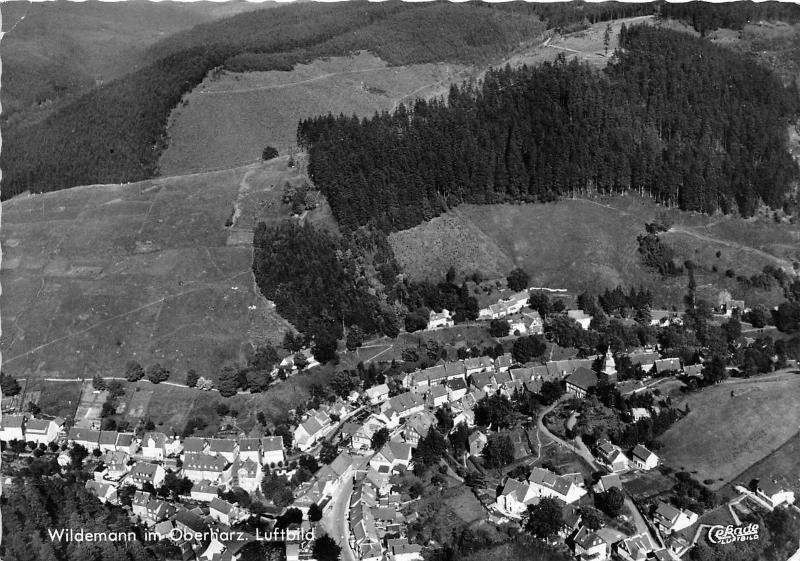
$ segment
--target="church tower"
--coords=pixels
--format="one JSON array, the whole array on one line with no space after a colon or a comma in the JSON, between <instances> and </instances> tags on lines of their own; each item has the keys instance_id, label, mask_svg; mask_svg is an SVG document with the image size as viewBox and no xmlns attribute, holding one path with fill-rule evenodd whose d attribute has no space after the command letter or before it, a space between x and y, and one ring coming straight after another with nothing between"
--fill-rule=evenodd
<instances>
[{"instance_id":1,"label":"church tower","mask_svg":"<svg viewBox=\"0 0 800 561\"><path fill-rule=\"evenodd\" d=\"M614 358L613 358L610 346L609 346L605 355L601 372L601 376L607 381L611 383L615 383L617 379L617 373Z\"/></svg>"}]
</instances>

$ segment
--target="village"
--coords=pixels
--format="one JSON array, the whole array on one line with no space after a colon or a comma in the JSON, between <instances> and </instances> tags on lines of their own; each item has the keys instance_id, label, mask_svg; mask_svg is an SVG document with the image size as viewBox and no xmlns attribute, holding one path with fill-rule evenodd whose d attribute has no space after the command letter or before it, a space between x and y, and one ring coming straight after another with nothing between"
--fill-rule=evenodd
<instances>
[{"instance_id":1,"label":"village","mask_svg":"<svg viewBox=\"0 0 800 561\"><path fill-rule=\"evenodd\" d=\"M700 506L727 509L737 525L747 512L794 508L794 491L766 479L751 488L737 485L738 495L726 505L712 505L695 480L686 480L682 491L661 493L655 501L641 500L625 489L659 472L670 473L650 442L687 412L674 408L666 387L702 381L707 364L683 364L679 357L664 357L656 345L620 351L548 361L545 355L521 364L511 352L444 361L353 392L304 412L289 434L253 437L242 434L182 437L153 430L124 432L66 425L64 419L25 414L3 415L0 437L5 449L36 457L51 454L63 469L79 465L91 475L84 485L100 502L124 506L132 520L157 538L170 541L186 560L238 560L243 547L259 534L284 530L286 560L313 559L312 539L327 533L340 545L342 559L350 561L421 561L426 546L411 529L422 522L416 506L422 495L450 487L469 487L480 503L483 519L499 527L525 529L550 544L568 548L577 560L680 560L713 526L701 522ZM529 306L534 290L522 290L480 310L478 322L507 321L511 337L544 337L545 318ZM656 329L682 324L681 313L652 310L649 325ZM449 311L431 311L427 331L446 330L454 325ZM562 314L585 331L594 317L580 309L568 309ZM745 312L744 302L728 301L718 312L723 319ZM608 430L599 430L591 411L613 412ZM245 540L224 540L231 528L241 530ZM646 427L649 432L631 436L629 427ZM618 363L638 374L619 376Z\"/></svg>"}]
</instances>

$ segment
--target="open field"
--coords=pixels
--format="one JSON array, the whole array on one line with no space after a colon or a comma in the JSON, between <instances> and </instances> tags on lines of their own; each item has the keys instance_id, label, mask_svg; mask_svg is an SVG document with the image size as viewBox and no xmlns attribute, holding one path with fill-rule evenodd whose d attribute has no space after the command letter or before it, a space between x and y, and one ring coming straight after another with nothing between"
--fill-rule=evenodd
<instances>
[{"instance_id":1,"label":"open field","mask_svg":"<svg viewBox=\"0 0 800 561\"><path fill-rule=\"evenodd\" d=\"M697 480L714 479L711 489L717 489L778 449L797 433L800 422L800 410L797 405L797 397L800 393L800 375L783 373L768 376L763 379L734 380L691 394L678 407L683 408L687 402L690 408L689 415L675 424L660 439L664 445L660 455L671 468L692 472ZM796 473L796 462L792 472Z\"/></svg>"},{"instance_id":2,"label":"open field","mask_svg":"<svg viewBox=\"0 0 800 561\"><path fill-rule=\"evenodd\" d=\"M242 360L245 346L271 338L279 340L289 326L255 288L252 273L252 227L258 215L279 220L281 188L286 181L298 181L299 171L286 169L286 157L267 163L207 174L152 180L133 184L88 186L41 195L15 198L3 204L2 335L0 339L6 372L17 376L34 375L71 378L121 374L128 359L147 365L161 361L180 381L189 367L204 375L215 373L224 362ZM229 228L230 221L238 204L240 212ZM276 206L268 213L264 207L271 202Z\"/></svg>"},{"instance_id":3,"label":"open field","mask_svg":"<svg viewBox=\"0 0 800 561\"><path fill-rule=\"evenodd\" d=\"M653 291L657 304L681 306L686 284L686 276L664 279L643 267L637 251L637 236L644 233L644 226L661 214L667 214L673 223L671 231L661 234L663 241L674 248L680 260L691 259L701 267L695 272L699 290L708 297L723 288L752 302L775 305L782 300L781 291L743 291L736 281L723 275L728 268L747 276L758 273L768 264L791 269L794 260L800 257L800 244L792 242L800 238L800 226L787 224L777 224L765 219L720 218L664 209L645 199L633 196L616 196L598 200L574 199L545 204L461 205L440 216L413 228L390 234L389 240L401 267L413 279L441 279L451 265L466 276L479 269L486 277L503 276L519 265L531 275L531 285L557 287L579 292L588 288L597 290L622 284L629 286L641 285ZM756 233L763 227L765 234Z\"/></svg>"},{"instance_id":4,"label":"open field","mask_svg":"<svg viewBox=\"0 0 800 561\"><path fill-rule=\"evenodd\" d=\"M366 116L391 108L408 96L419 97L446 92L450 83L459 82L468 76L468 67L454 64L428 64L394 67L388 67L384 61L370 54L359 54L348 57L334 57L297 66L291 72L277 71L238 73L224 72L217 78L209 77L189 94L172 113L168 130L170 141L160 160L161 173L167 175L242 165L258 159L264 146L271 145L284 153L294 146L298 120L326 113Z\"/></svg>"},{"instance_id":5,"label":"open field","mask_svg":"<svg viewBox=\"0 0 800 561\"><path fill-rule=\"evenodd\" d=\"M752 479L777 481L794 491L796 495L800 493L800 432L796 432L789 440L776 450L734 478L732 483L738 483L747 486Z\"/></svg>"}]
</instances>

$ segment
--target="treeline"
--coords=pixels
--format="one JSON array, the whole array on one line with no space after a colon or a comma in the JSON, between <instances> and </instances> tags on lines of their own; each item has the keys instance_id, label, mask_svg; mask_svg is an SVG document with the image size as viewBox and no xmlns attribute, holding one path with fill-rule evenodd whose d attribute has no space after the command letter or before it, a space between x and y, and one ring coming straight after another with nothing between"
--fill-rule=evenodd
<instances>
[{"instance_id":1,"label":"treeline","mask_svg":"<svg viewBox=\"0 0 800 561\"><path fill-rule=\"evenodd\" d=\"M298 125L298 143L310 152L309 173L326 195L341 226L350 229L369 224L387 232L411 227L459 203L537 202L580 193L636 191L652 195L659 202L692 211L737 211L750 216L762 201L772 206L780 205L798 171L787 149L786 127L797 113L796 87L784 88L775 76L751 60L687 34L640 25L620 33L624 48L603 74L563 57L542 67L493 70L478 87L468 84L451 88L447 100L421 101L365 119L328 115L305 120Z\"/></svg>"},{"instance_id":2,"label":"treeline","mask_svg":"<svg viewBox=\"0 0 800 561\"><path fill-rule=\"evenodd\" d=\"M771 1L765 2L739 2L721 3L699 2L676 3L670 2L660 2L659 7L661 16L679 20L690 25L702 35L719 28L742 29L746 23L754 23L765 20L770 21L781 21L792 24L800 22L800 7L792 3Z\"/></svg>"},{"instance_id":3,"label":"treeline","mask_svg":"<svg viewBox=\"0 0 800 561\"><path fill-rule=\"evenodd\" d=\"M369 275L357 257L363 253L308 225L301 226L292 222L284 222L270 228L261 222L254 232L254 272L257 284L264 295L275 303L278 313L305 334L313 336L318 346L320 339L332 341L335 352L335 340L341 338L345 327L357 326L367 334L385 334L396 337L398 330L398 319L393 307L376 296L377 290L370 286Z\"/></svg>"}]
</instances>

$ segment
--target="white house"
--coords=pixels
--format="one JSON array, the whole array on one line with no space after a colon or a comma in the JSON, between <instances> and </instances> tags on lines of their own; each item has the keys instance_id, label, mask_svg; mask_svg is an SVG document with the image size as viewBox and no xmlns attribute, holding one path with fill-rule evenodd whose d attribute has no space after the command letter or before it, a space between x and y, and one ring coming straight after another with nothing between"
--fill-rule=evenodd
<instances>
[{"instance_id":1,"label":"white house","mask_svg":"<svg viewBox=\"0 0 800 561\"><path fill-rule=\"evenodd\" d=\"M647 533L641 533L627 538L617 543L615 547L618 556L625 561L643 561L647 559L649 554L655 550L655 546Z\"/></svg>"},{"instance_id":2,"label":"white house","mask_svg":"<svg viewBox=\"0 0 800 561\"><path fill-rule=\"evenodd\" d=\"M445 327L453 327L454 322L451 316L451 312L444 308L441 312L431 311L429 317L427 328L429 330Z\"/></svg>"},{"instance_id":3,"label":"white house","mask_svg":"<svg viewBox=\"0 0 800 561\"><path fill-rule=\"evenodd\" d=\"M25 417L22 415L3 415L0 424L0 440L7 442L14 440L24 441L25 436L24 433Z\"/></svg>"},{"instance_id":4,"label":"white house","mask_svg":"<svg viewBox=\"0 0 800 561\"><path fill-rule=\"evenodd\" d=\"M249 458L240 463L237 471L238 485L240 487L249 493L254 493L259 489L264 476L260 463L254 461Z\"/></svg>"},{"instance_id":5,"label":"white house","mask_svg":"<svg viewBox=\"0 0 800 561\"><path fill-rule=\"evenodd\" d=\"M317 412L312 410L309 417L294 430L294 442L301 451L306 451L312 447L321 438L325 435L330 426L330 419L326 414Z\"/></svg>"},{"instance_id":6,"label":"white house","mask_svg":"<svg viewBox=\"0 0 800 561\"><path fill-rule=\"evenodd\" d=\"M387 539L387 552L392 553L394 561L422 561L422 546L415 544L410 544L407 539Z\"/></svg>"},{"instance_id":7,"label":"white house","mask_svg":"<svg viewBox=\"0 0 800 561\"><path fill-rule=\"evenodd\" d=\"M370 403L370 404L375 405L384 401L388 398L389 393L389 389L388 385L384 383L373 387L369 388L364 392Z\"/></svg>"},{"instance_id":8,"label":"white house","mask_svg":"<svg viewBox=\"0 0 800 561\"><path fill-rule=\"evenodd\" d=\"M583 483L581 474L572 474L558 475L542 468L534 467L528 479L535 497L554 497L568 504L575 502L588 492L582 486Z\"/></svg>"},{"instance_id":9,"label":"white house","mask_svg":"<svg viewBox=\"0 0 800 561\"><path fill-rule=\"evenodd\" d=\"M217 521L230 526L233 521L238 517L238 510L236 506L222 499L216 497L211 500L209 507L209 516Z\"/></svg>"},{"instance_id":10,"label":"white house","mask_svg":"<svg viewBox=\"0 0 800 561\"><path fill-rule=\"evenodd\" d=\"M378 472L391 472L395 467L400 466L408 468L411 462L412 454L412 445L402 442L390 441L370 459L369 465Z\"/></svg>"},{"instance_id":11,"label":"white house","mask_svg":"<svg viewBox=\"0 0 800 561\"><path fill-rule=\"evenodd\" d=\"M211 484L204 481L203 482L195 483L192 487L190 495L192 499L202 502L210 502L211 500L219 495L220 487Z\"/></svg>"},{"instance_id":12,"label":"white house","mask_svg":"<svg viewBox=\"0 0 800 561\"><path fill-rule=\"evenodd\" d=\"M25 440L34 442L38 444L48 444L56 440L63 424L63 419L57 418L52 420L36 419L33 418L28 420L25 426Z\"/></svg>"},{"instance_id":13,"label":"white house","mask_svg":"<svg viewBox=\"0 0 800 561\"><path fill-rule=\"evenodd\" d=\"M660 502L653 516L654 522L663 535L667 535L684 529L694 524L698 518L697 514L688 510L684 510L678 509L667 503Z\"/></svg>"},{"instance_id":14,"label":"white house","mask_svg":"<svg viewBox=\"0 0 800 561\"><path fill-rule=\"evenodd\" d=\"M435 385L430 388L427 394L428 404L434 407L440 407L448 402L448 394L446 386L440 385Z\"/></svg>"},{"instance_id":15,"label":"white house","mask_svg":"<svg viewBox=\"0 0 800 561\"><path fill-rule=\"evenodd\" d=\"M528 504L531 503L536 496L533 492L531 485L525 482L521 482L510 477L506 482L503 489L496 499L495 506L500 512L511 517L517 518L527 511Z\"/></svg>"},{"instance_id":16,"label":"white house","mask_svg":"<svg viewBox=\"0 0 800 561\"><path fill-rule=\"evenodd\" d=\"M143 437L141 445L141 453L145 458L158 460L162 460L167 456L166 447L167 437L164 433L158 432L147 432Z\"/></svg>"},{"instance_id":17,"label":"white house","mask_svg":"<svg viewBox=\"0 0 800 561\"><path fill-rule=\"evenodd\" d=\"M757 495L765 500L774 508L784 503L789 504L793 504L795 501L795 497L794 492L783 487L773 481L768 479L763 481L759 481L757 488Z\"/></svg>"},{"instance_id":18,"label":"white house","mask_svg":"<svg viewBox=\"0 0 800 561\"><path fill-rule=\"evenodd\" d=\"M588 329L592 320L592 316L588 315L582 310L570 310L567 312L567 316L575 321L584 329Z\"/></svg>"},{"instance_id":19,"label":"white house","mask_svg":"<svg viewBox=\"0 0 800 561\"><path fill-rule=\"evenodd\" d=\"M80 445L90 451L98 448L100 432L83 428L72 427L68 434L68 441L72 444Z\"/></svg>"},{"instance_id":20,"label":"white house","mask_svg":"<svg viewBox=\"0 0 800 561\"><path fill-rule=\"evenodd\" d=\"M150 483L153 487L158 488L164 483L165 475L165 470L161 465L142 461L138 461L132 468L128 474L126 481L133 484L140 490L145 483Z\"/></svg>"},{"instance_id":21,"label":"white house","mask_svg":"<svg viewBox=\"0 0 800 561\"><path fill-rule=\"evenodd\" d=\"M232 464L223 457L208 454L190 453L186 453L183 463L183 475L196 483L205 481L222 485L226 485L230 482L232 475Z\"/></svg>"},{"instance_id":22,"label":"white house","mask_svg":"<svg viewBox=\"0 0 800 561\"><path fill-rule=\"evenodd\" d=\"M574 546L574 552L578 559L591 559L594 561L600 561L608 558L608 544L594 532L583 526L573 538Z\"/></svg>"},{"instance_id":23,"label":"white house","mask_svg":"<svg viewBox=\"0 0 800 561\"><path fill-rule=\"evenodd\" d=\"M599 441L596 449L598 459L610 472L617 473L629 469L629 460L619 447L606 440Z\"/></svg>"},{"instance_id":24,"label":"white house","mask_svg":"<svg viewBox=\"0 0 800 561\"><path fill-rule=\"evenodd\" d=\"M271 467L282 466L285 461L284 450L284 445L283 438L278 436L261 437L261 449L262 453L261 460L263 465L268 465Z\"/></svg>"},{"instance_id":25,"label":"white house","mask_svg":"<svg viewBox=\"0 0 800 561\"><path fill-rule=\"evenodd\" d=\"M658 456L643 446L637 444L633 449L631 453L631 458L630 460L634 467L641 470L647 471L656 467L657 467L659 460Z\"/></svg>"},{"instance_id":26,"label":"white house","mask_svg":"<svg viewBox=\"0 0 800 561\"><path fill-rule=\"evenodd\" d=\"M117 499L117 489L115 486L108 483L91 480L87 480L85 487L90 493L97 497L100 502L104 504L108 502L115 503Z\"/></svg>"}]
</instances>

